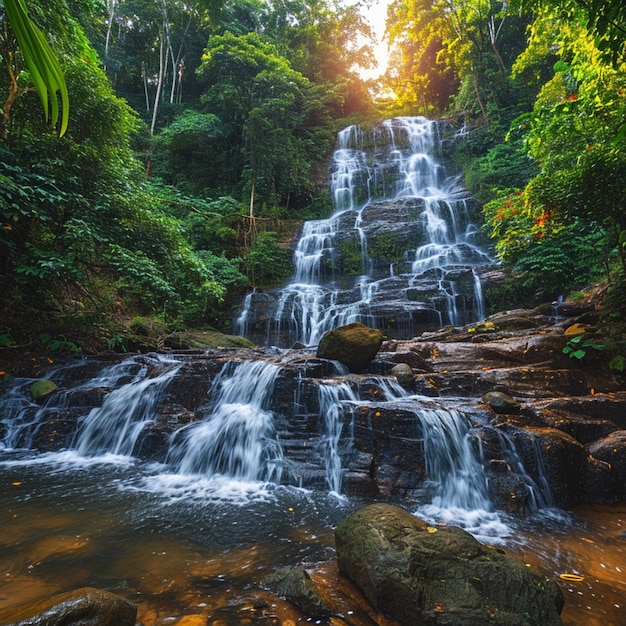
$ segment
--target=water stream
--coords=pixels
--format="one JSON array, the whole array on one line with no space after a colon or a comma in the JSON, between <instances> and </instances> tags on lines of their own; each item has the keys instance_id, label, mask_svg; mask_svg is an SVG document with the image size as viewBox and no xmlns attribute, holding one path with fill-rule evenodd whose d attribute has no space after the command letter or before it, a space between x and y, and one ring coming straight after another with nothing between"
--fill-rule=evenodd
<instances>
[{"instance_id":1,"label":"water stream","mask_svg":"<svg viewBox=\"0 0 626 626\"><path fill-rule=\"evenodd\" d=\"M339 133L330 173L334 213L327 219L309 221L304 224L294 254L294 273L290 283L279 289L248 294L235 321L236 332L269 346L291 347L296 341L311 346L317 344L324 332L339 325L358 321L384 330L388 336L408 338L424 330L432 330L447 324L459 325L484 318L482 271L493 266L495 262L481 245L471 215L475 204L462 186L458 174L448 174L443 157L442 124L422 117L399 117L384 122L367 131L357 126L350 126ZM348 267L354 260L354 255L361 257L359 268Z\"/></svg>"},{"instance_id":2,"label":"water stream","mask_svg":"<svg viewBox=\"0 0 626 626\"><path fill-rule=\"evenodd\" d=\"M87 585L108 589L136 601L143 626L182 624L285 624L306 619L299 611L264 591L259 581L278 567L304 565L329 593L341 593L352 626L388 623L358 601L334 566L333 527L362 504L377 500L396 502L433 524L458 524L483 541L517 552L547 575L576 574L583 580L563 582L567 601L565 626L622 625L626 542L617 538L626 524L626 508L591 507L567 514L554 508L538 449L532 467L526 467L507 432L492 425L490 415L467 398L431 398L406 392L391 376L350 375L339 366L319 363L312 352L256 351L111 357L108 361L80 358L47 373L59 389L37 403L31 398L29 378L3 382L0 390L0 501L3 513L1 607ZM250 292L238 320L244 335L259 327L264 344L288 346L296 340L313 347L327 328L357 320L403 336L447 324L459 324L484 317L481 272L492 260L477 243L470 203L456 176L447 174L441 158L441 126L423 118L396 118L367 132L353 125L340 134L331 172L336 213L329 219L305 223L296 251L292 283L275 292ZM490 459L507 467L527 501L525 514L505 513L500 507ZM410 244L402 259L381 259L377 232L391 220ZM350 245L359 249L361 264L352 284L337 273L342 255ZM488 459L482 441L490 441Z\"/></svg>"},{"instance_id":3,"label":"water stream","mask_svg":"<svg viewBox=\"0 0 626 626\"><path fill-rule=\"evenodd\" d=\"M384 500L396 501L434 524L461 525L483 541L513 549L550 576L566 571L581 575L585 583L563 582L570 595L566 625L617 624L626 585L620 573L626 562L620 542L613 551L606 546L618 533L594 521L604 510L598 506L577 516L553 509L541 473L529 474L507 435L498 431L503 455L532 491L529 514L517 517L497 509L478 434L491 428L489 418L462 399L446 398L445 402L407 393L391 377L342 375L339 370L324 378L313 377L306 357L296 366L281 357L235 361L206 356L136 355L113 363L75 362L49 373L60 389L40 405L29 399L30 380L15 380L1 394L3 447L0 451L1 499L4 518L1 557L5 575L0 607L86 585L107 588L138 602L143 626L163 626L193 614L237 624L256 602L247 591L277 567L306 564L331 590L343 584L333 568L333 527L357 507L378 497L364 491L363 441L376 436L386 415L396 415L404 444L425 455L421 487ZM301 619L297 611L286 604L272 609L275 620ZM372 624L357 602L350 606L354 624ZM595 550L602 563L586 561L577 553L581 540L589 554ZM610 524L622 523L614 509Z\"/></svg>"}]
</instances>

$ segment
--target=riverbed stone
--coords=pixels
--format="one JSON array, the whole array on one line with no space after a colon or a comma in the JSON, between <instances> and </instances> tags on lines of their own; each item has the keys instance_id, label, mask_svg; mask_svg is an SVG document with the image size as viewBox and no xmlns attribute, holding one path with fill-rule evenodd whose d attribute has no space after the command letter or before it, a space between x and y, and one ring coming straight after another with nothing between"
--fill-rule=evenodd
<instances>
[{"instance_id":1,"label":"riverbed stone","mask_svg":"<svg viewBox=\"0 0 626 626\"><path fill-rule=\"evenodd\" d=\"M429 525L400 507L378 502L359 509L338 526L335 533L339 569L357 585L375 607L403 625L440 626L481 626L488 624L503 626L520 626L532 623L538 626L557 626L562 624L560 616L564 598L555 582L536 573L519 560L501 550L484 546L461 528Z\"/></svg>"},{"instance_id":2,"label":"riverbed stone","mask_svg":"<svg viewBox=\"0 0 626 626\"><path fill-rule=\"evenodd\" d=\"M34 400L38 401L42 400L57 390L57 385L52 381L48 379L42 379L35 381L31 384L30 389L31 394Z\"/></svg>"},{"instance_id":3,"label":"riverbed stone","mask_svg":"<svg viewBox=\"0 0 626 626\"><path fill-rule=\"evenodd\" d=\"M407 389L411 389L413 387L415 378L412 370L410 366L406 363L398 363L391 368L391 373L396 379L401 386Z\"/></svg>"},{"instance_id":4,"label":"riverbed stone","mask_svg":"<svg viewBox=\"0 0 626 626\"><path fill-rule=\"evenodd\" d=\"M327 601L322 596L306 570L302 567L281 568L265 579L263 584L269 589L298 607L309 617L316 618L327 618L333 613Z\"/></svg>"},{"instance_id":5,"label":"riverbed stone","mask_svg":"<svg viewBox=\"0 0 626 626\"><path fill-rule=\"evenodd\" d=\"M134 626L136 622L137 610L136 606L122 597L104 590L89 587L85 587L55 596L47 600L7 608L0 611L0 623L4 626Z\"/></svg>"},{"instance_id":6,"label":"riverbed stone","mask_svg":"<svg viewBox=\"0 0 626 626\"><path fill-rule=\"evenodd\" d=\"M316 357L321 358L335 360L347 366L352 373L362 373L375 357L383 341L383 336L381 331L359 323L351 323L331 330L324 334L319 343Z\"/></svg>"}]
</instances>

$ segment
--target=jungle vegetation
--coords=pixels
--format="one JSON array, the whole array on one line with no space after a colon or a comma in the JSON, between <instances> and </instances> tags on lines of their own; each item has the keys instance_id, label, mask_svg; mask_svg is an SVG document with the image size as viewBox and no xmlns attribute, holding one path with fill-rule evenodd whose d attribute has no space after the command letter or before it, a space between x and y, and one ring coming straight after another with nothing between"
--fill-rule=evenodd
<instances>
[{"instance_id":1,"label":"jungle vegetation","mask_svg":"<svg viewBox=\"0 0 626 626\"><path fill-rule=\"evenodd\" d=\"M386 72L377 79L363 79L360 71L374 63L371 28L357 4L328 0L57 0L0 0L0 347L40 342L45 347L97 350L124 347L124 330L133 319L153 319L170 329L220 326L227 318L230 299L250 288L275 285L288 278L290 251L285 245L303 219L327 216L332 209L326 186L326 162L339 128L394 115L458 116L468 131L455 150L470 189L483 203L485 228L501 260L518 278L492 300L505 307L533 298L545 301L603 279L608 286L612 318L625 316L626 220L626 6L609 0L390 0L385 28L391 52ZM43 57L59 67L43 96L36 66ZM28 49L28 24L34 24L52 50Z\"/></svg>"}]
</instances>

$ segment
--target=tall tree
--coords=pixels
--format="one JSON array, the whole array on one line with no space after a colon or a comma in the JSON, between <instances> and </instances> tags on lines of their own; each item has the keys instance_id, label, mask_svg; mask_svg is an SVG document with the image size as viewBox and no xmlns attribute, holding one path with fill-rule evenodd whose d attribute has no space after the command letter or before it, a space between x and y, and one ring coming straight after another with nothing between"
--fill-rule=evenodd
<instances>
[{"instance_id":1,"label":"tall tree","mask_svg":"<svg viewBox=\"0 0 626 626\"><path fill-rule=\"evenodd\" d=\"M220 118L224 131L225 142L222 146L232 157L231 165L237 178L237 183L247 187L250 201L250 216L254 215L255 202L260 191L261 201L273 203L282 199L278 197L281 179L290 180L289 171L303 159L301 152L305 145L298 141L302 121L307 109L306 93L310 88L309 81L293 69L285 58L279 55L276 47L265 41L255 33L238 36L228 33L210 38L198 75L206 85L204 100L209 110Z\"/></svg>"}]
</instances>

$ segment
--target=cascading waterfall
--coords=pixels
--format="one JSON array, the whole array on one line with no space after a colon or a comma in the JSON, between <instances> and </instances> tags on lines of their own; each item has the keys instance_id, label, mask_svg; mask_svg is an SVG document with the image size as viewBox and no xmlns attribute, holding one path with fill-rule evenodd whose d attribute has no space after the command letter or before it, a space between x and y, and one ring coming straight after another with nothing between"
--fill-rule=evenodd
<instances>
[{"instance_id":1,"label":"cascading waterfall","mask_svg":"<svg viewBox=\"0 0 626 626\"><path fill-rule=\"evenodd\" d=\"M318 391L321 426L321 435L317 447L324 463L326 475L326 482L329 492L341 494L342 474L342 466L340 450L342 441L350 445L353 437L344 433L345 421L344 412L346 408L352 409L351 403L358 400L357 396L348 382L337 384L321 384Z\"/></svg>"},{"instance_id":2,"label":"cascading waterfall","mask_svg":"<svg viewBox=\"0 0 626 626\"><path fill-rule=\"evenodd\" d=\"M204 418L177 431L173 434L166 462L176 473L209 476L219 475L247 481L280 482L283 462L282 448L276 437L272 413L268 407L275 380L280 370L276 364L263 361L248 361L238 364L228 363L214 383L212 393L214 397L212 407Z\"/></svg>"},{"instance_id":3,"label":"cascading waterfall","mask_svg":"<svg viewBox=\"0 0 626 626\"><path fill-rule=\"evenodd\" d=\"M132 456L141 432L154 420L160 398L179 370L180 363L173 362L155 377L148 377L148 367L142 367L131 382L111 391L105 398L102 406L91 410L88 415L79 420L79 426L72 447L81 456L90 457L108 454L124 456ZM111 368L111 374L117 375L116 368Z\"/></svg>"},{"instance_id":4,"label":"cascading waterfall","mask_svg":"<svg viewBox=\"0 0 626 626\"><path fill-rule=\"evenodd\" d=\"M477 244L478 229L472 224L471 215L474 204L461 185L459 175L448 175L441 159L442 145L439 123L422 117L401 117L388 120L369 131L352 125L338 134L338 144L331 163L331 190L335 211L330 218L305 222L294 253L294 273L291 282L279 290L270 290L247 297L235 324L237 331L267 345L289 347L296 342L314 346L326 331L339 325L357 321L383 329L389 335L406 338L424 330L434 330L444 323L458 325L484 318L484 306L479 268L494 264L493 258ZM396 254L402 246L408 251L407 261L388 261L384 255ZM360 274L354 273L354 254L360 254ZM255 337L253 327L266 329ZM346 264L351 264L351 275L345 275Z\"/></svg>"},{"instance_id":5,"label":"cascading waterfall","mask_svg":"<svg viewBox=\"0 0 626 626\"><path fill-rule=\"evenodd\" d=\"M464 415L456 409L420 409L416 414L422 425L424 434L424 448L427 476L434 486L432 505L441 509L483 510L487 511L492 509L491 499L489 495L488 484L483 464L475 452L472 446L468 423Z\"/></svg>"}]
</instances>

